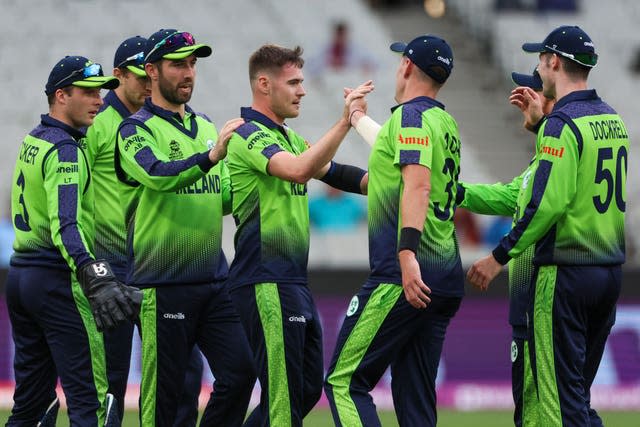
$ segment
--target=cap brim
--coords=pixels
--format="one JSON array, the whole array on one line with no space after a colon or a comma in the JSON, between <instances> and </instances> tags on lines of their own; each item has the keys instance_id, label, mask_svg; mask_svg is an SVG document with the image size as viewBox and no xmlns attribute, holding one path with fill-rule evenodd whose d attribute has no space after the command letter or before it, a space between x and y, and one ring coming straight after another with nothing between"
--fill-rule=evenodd
<instances>
[{"instance_id":1,"label":"cap brim","mask_svg":"<svg viewBox=\"0 0 640 427\"><path fill-rule=\"evenodd\" d=\"M527 52L532 53L539 53L545 51L545 47L544 47L543 43L525 43L522 45L522 49Z\"/></svg>"},{"instance_id":2,"label":"cap brim","mask_svg":"<svg viewBox=\"0 0 640 427\"><path fill-rule=\"evenodd\" d=\"M390 45L390 50L395 51L393 52L403 53L406 48L407 44L403 42L395 42Z\"/></svg>"},{"instance_id":3,"label":"cap brim","mask_svg":"<svg viewBox=\"0 0 640 427\"><path fill-rule=\"evenodd\" d=\"M134 74L139 77L147 77L146 71L142 68L137 66L131 65L126 66L126 68Z\"/></svg>"},{"instance_id":4,"label":"cap brim","mask_svg":"<svg viewBox=\"0 0 640 427\"><path fill-rule=\"evenodd\" d=\"M195 55L197 57L209 57L212 53L212 49L210 46L203 44L194 44L196 45L182 47L173 52L163 55L162 58L172 60L183 59L191 55Z\"/></svg>"},{"instance_id":5,"label":"cap brim","mask_svg":"<svg viewBox=\"0 0 640 427\"><path fill-rule=\"evenodd\" d=\"M73 87L74 86L89 88L94 88L98 87L106 89L116 89L119 85L119 80L112 76L96 76L94 77L88 77L82 80L79 80L72 83Z\"/></svg>"},{"instance_id":6,"label":"cap brim","mask_svg":"<svg viewBox=\"0 0 640 427\"><path fill-rule=\"evenodd\" d=\"M514 83L519 86L523 86L528 87L534 90L538 91L542 90L542 81L529 74L524 74L512 72L511 76Z\"/></svg>"}]
</instances>

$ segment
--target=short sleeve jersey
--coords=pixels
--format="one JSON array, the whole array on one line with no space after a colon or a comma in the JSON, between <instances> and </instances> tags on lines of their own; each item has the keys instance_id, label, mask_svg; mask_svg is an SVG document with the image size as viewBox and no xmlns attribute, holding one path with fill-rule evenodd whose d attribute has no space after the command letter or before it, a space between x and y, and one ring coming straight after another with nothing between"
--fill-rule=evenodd
<instances>
[{"instance_id":1,"label":"short sleeve jersey","mask_svg":"<svg viewBox=\"0 0 640 427\"><path fill-rule=\"evenodd\" d=\"M11 259L11 266L43 266L75 272L86 263L93 261L91 238L93 234L93 220L92 216L93 202L90 190L90 176L84 152L81 147L85 134L47 115L42 115L40 124L26 136L20 148L13 177L11 194L12 216L15 232L14 253Z\"/></svg>"},{"instance_id":2,"label":"short sleeve jersey","mask_svg":"<svg viewBox=\"0 0 640 427\"><path fill-rule=\"evenodd\" d=\"M107 260L115 274L123 281L126 273L126 230L123 212L120 201L120 195L123 190L123 185L117 178L114 168L114 155L117 129L124 118L128 117L131 113L114 92L110 90L104 99L104 103L94 122L87 130L86 145L85 150L91 171L92 187L95 196L94 200L95 234L94 249L96 257Z\"/></svg>"},{"instance_id":3,"label":"short sleeve jersey","mask_svg":"<svg viewBox=\"0 0 640 427\"><path fill-rule=\"evenodd\" d=\"M217 140L217 129L206 117L195 113L188 106L184 117L153 104L149 97L142 109L123 121L118 130L115 165L118 178L130 187L122 196L127 231L127 243L128 265L127 282L142 287L153 287L165 285L209 283L226 279L229 268L221 246L223 214L230 211L230 185L228 171L223 161L213 166L208 157L209 150Z\"/></svg>"},{"instance_id":4,"label":"short sleeve jersey","mask_svg":"<svg viewBox=\"0 0 640 427\"><path fill-rule=\"evenodd\" d=\"M271 156L283 150L298 156L308 148L305 140L288 127L280 126L262 114L250 108L242 108L241 113L246 123L237 129L229 143L227 159L233 188L233 214L237 227L234 241L236 253L230 269L229 285L233 287L268 282L299 284L307 284L307 267L309 244L309 222L307 186L283 180L268 173L267 167Z\"/></svg>"},{"instance_id":5,"label":"short sleeve jersey","mask_svg":"<svg viewBox=\"0 0 640 427\"><path fill-rule=\"evenodd\" d=\"M536 148L537 167L526 190L526 203L519 219L510 232L493 251L496 259L503 263L516 256L533 244L536 245L534 261L535 265L619 265L625 261L624 234L624 215L626 208L626 183L629 140L625 125L617 113L597 96L595 89L574 92L559 100L538 133Z\"/></svg>"},{"instance_id":6,"label":"short sleeve jersey","mask_svg":"<svg viewBox=\"0 0 640 427\"><path fill-rule=\"evenodd\" d=\"M422 277L434 294L445 296L460 296L464 294L462 270L453 222L460 160L460 141L457 124L441 103L428 97L418 97L393 108L391 117L381 128L369 160L368 209L369 247L371 273L369 281L375 283L401 283L401 272L397 257L399 233L402 227L401 216L401 204L403 185L401 167L412 164L421 165L431 170L431 188L428 211L416 256L420 265Z\"/></svg>"},{"instance_id":7,"label":"short sleeve jersey","mask_svg":"<svg viewBox=\"0 0 640 427\"><path fill-rule=\"evenodd\" d=\"M459 206L481 214L512 216L514 225L525 211L529 199L527 191L530 185L537 166L535 157L522 173L507 184L498 183L489 185L481 184L470 184L464 183L464 199ZM527 325L527 310L529 298L529 289L534 269L533 260L535 245L531 245L520 254L509 261L509 294L510 300L509 321L511 325L522 332Z\"/></svg>"}]
</instances>

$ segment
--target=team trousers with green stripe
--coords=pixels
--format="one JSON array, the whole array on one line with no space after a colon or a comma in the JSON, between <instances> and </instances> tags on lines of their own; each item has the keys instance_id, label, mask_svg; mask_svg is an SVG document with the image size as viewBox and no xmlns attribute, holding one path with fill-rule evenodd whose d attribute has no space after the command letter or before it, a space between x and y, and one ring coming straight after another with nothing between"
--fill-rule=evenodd
<instances>
[{"instance_id":1,"label":"team trousers with green stripe","mask_svg":"<svg viewBox=\"0 0 640 427\"><path fill-rule=\"evenodd\" d=\"M376 427L381 425L370 393L390 365L392 379L391 386L395 410L400 426L436 426L436 397L435 382L445 334L450 321L459 308L461 298L430 295L431 302L426 309L415 309L405 299L401 285L367 283L352 300L338 337L336 347L325 382L325 392L329 401L336 426L351 427Z\"/></svg>"},{"instance_id":2,"label":"team trousers with green stripe","mask_svg":"<svg viewBox=\"0 0 640 427\"><path fill-rule=\"evenodd\" d=\"M31 427L36 425L56 396L55 388L59 377L66 399L71 427L104 425L105 409L104 405L107 388L106 364L102 334L98 332L88 302L72 272L50 268L31 266L12 266L9 270L6 287L8 308L15 348L14 367L16 385L12 413L7 423L10 427L26 426Z\"/></svg>"},{"instance_id":3,"label":"team trousers with green stripe","mask_svg":"<svg viewBox=\"0 0 640 427\"><path fill-rule=\"evenodd\" d=\"M143 427L173 427L183 389L185 374L193 349L196 343L207 360L215 379L213 386L214 390L205 409L200 426L240 427L245 417L256 377L252 362L251 352L237 313L232 304L225 286L220 283L191 285L166 285L159 287L142 289L144 294L140 316L142 344L141 422Z\"/></svg>"},{"instance_id":4,"label":"team trousers with green stripe","mask_svg":"<svg viewBox=\"0 0 640 427\"><path fill-rule=\"evenodd\" d=\"M531 332L532 366L538 390L538 400L524 400L524 412L526 416L529 404L537 405L539 425L547 427L602 426L602 422L596 411L590 407L590 389L600 364L607 338L615 321L616 305L621 285L621 266L556 266L543 266L536 268L532 289L532 303L529 318L533 320Z\"/></svg>"},{"instance_id":5,"label":"team trousers with green stripe","mask_svg":"<svg viewBox=\"0 0 640 427\"><path fill-rule=\"evenodd\" d=\"M243 426L247 427L301 427L303 419L315 405L321 396L323 375L322 330L316 307L307 285L266 283L237 287L231 291L231 296L239 313L253 351L255 364L262 390L260 402Z\"/></svg>"}]
</instances>

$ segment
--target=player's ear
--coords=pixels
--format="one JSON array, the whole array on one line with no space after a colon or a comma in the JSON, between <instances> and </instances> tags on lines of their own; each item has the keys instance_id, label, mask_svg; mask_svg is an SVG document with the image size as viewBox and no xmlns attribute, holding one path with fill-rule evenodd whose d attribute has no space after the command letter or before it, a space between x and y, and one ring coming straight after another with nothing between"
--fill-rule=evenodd
<instances>
[{"instance_id":1,"label":"player's ear","mask_svg":"<svg viewBox=\"0 0 640 427\"><path fill-rule=\"evenodd\" d=\"M271 89L271 81L269 77L266 75L262 74L261 73L256 80L256 90L260 93L264 95L268 95L270 93Z\"/></svg>"},{"instance_id":2,"label":"player's ear","mask_svg":"<svg viewBox=\"0 0 640 427\"><path fill-rule=\"evenodd\" d=\"M406 80L411 74L415 66L408 57L404 57L403 60L403 76Z\"/></svg>"},{"instance_id":3,"label":"player's ear","mask_svg":"<svg viewBox=\"0 0 640 427\"><path fill-rule=\"evenodd\" d=\"M160 66L160 62L156 62L158 63L146 63L145 66L145 71L150 80L154 81L158 79L158 72L159 74L158 67Z\"/></svg>"}]
</instances>

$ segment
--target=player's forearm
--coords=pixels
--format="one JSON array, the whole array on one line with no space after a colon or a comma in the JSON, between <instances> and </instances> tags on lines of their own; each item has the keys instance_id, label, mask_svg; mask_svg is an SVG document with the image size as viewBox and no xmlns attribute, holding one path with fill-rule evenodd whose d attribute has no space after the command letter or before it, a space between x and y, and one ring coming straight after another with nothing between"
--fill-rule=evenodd
<instances>
[{"instance_id":1,"label":"player's forearm","mask_svg":"<svg viewBox=\"0 0 640 427\"><path fill-rule=\"evenodd\" d=\"M124 157L122 164L123 170L141 184L155 191L164 192L172 192L192 184L203 177L210 168L211 164L208 158L208 152L201 153L193 155L186 159L174 161L165 161L158 159L150 149L144 148L137 153L133 158Z\"/></svg>"},{"instance_id":2,"label":"player's forearm","mask_svg":"<svg viewBox=\"0 0 640 427\"><path fill-rule=\"evenodd\" d=\"M495 215L512 216L515 212L517 200L518 190L509 184L495 183L497 184L476 184L460 183L461 187L459 185L458 191L464 191L464 197L459 206L467 209L472 212L485 215Z\"/></svg>"},{"instance_id":3,"label":"player's forearm","mask_svg":"<svg viewBox=\"0 0 640 427\"><path fill-rule=\"evenodd\" d=\"M401 198L401 213L402 227L409 227L414 228L422 232L427 214L429 204L430 192L430 172L428 168L417 165L409 165L402 168L402 173L404 186Z\"/></svg>"},{"instance_id":4,"label":"player's forearm","mask_svg":"<svg viewBox=\"0 0 640 427\"><path fill-rule=\"evenodd\" d=\"M335 155L340 145L350 128L346 120L341 118L329 131L307 150L300 154L293 163L292 175L296 182L301 183L305 183L318 174L322 168L327 166Z\"/></svg>"},{"instance_id":5,"label":"player's forearm","mask_svg":"<svg viewBox=\"0 0 640 427\"><path fill-rule=\"evenodd\" d=\"M354 127L358 133L370 146L374 145L378 135L381 128L381 125L376 122L371 118L364 113L364 111L359 110L352 112L351 119L351 123Z\"/></svg>"}]
</instances>

